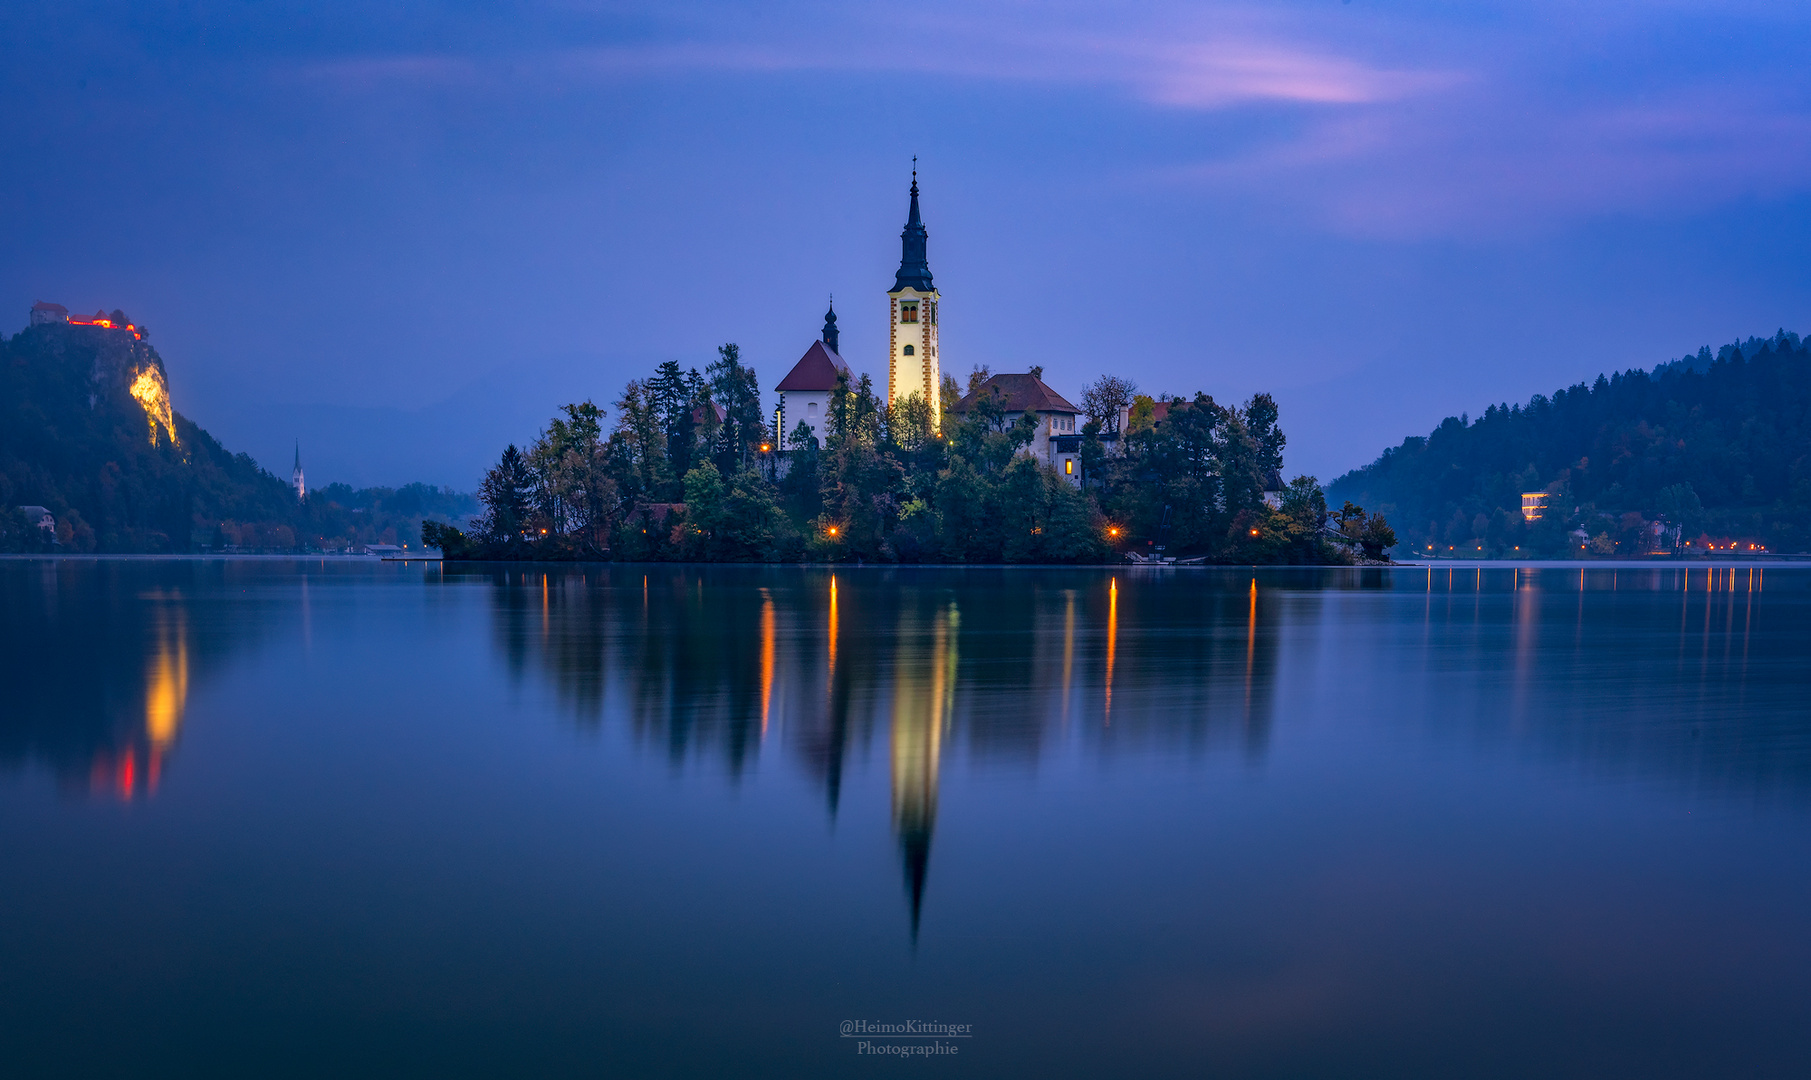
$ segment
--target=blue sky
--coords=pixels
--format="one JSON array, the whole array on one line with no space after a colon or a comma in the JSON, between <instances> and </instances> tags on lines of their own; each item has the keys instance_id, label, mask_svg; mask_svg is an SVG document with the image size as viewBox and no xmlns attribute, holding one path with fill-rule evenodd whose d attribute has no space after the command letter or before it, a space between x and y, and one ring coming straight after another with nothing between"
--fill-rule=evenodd
<instances>
[{"instance_id":1,"label":"blue sky","mask_svg":"<svg viewBox=\"0 0 1811 1080\"><path fill-rule=\"evenodd\" d=\"M1329 479L1442 417L1777 328L1811 330L1811 9L1782 4L1574 3L940 4L34 4L0 9L0 306L13 333L33 300L124 310L153 329L180 411L282 473L298 438L314 482L398 483L419 479L469 488L505 441L526 439L562 401L613 401L624 382L668 358L703 367L721 342L738 341L770 389L816 336L827 294L836 293L846 357L878 375L911 156L919 155L946 370L1043 368L1063 393L1108 370L1156 392L1276 393L1290 438L1289 469Z\"/></svg>"}]
</instances>

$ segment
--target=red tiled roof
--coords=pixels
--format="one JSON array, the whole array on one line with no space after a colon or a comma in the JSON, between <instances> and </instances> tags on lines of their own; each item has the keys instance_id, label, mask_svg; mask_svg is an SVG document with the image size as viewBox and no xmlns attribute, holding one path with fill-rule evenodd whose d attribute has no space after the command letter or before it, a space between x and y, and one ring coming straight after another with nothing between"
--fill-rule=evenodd
<instances>
[{"instance_id":1,"label":"red tiled roof","mask_svg":"<svg viewBox=\"0 0 1811 1080\"><path fill-rule=\"evenodd\" d=\"M716 422L720 424L726 420L728 411L722 406L713 402L709 404L715 415ZM704 405L693 408L692 416L694 424L702 425L705 421Z\"/></svg>"},{"instance_id":2,"label":"red tiled roof","mask_svg":"<svg viewBox=\"0 0 1811 1080\"><path fill-rule=\"evenodd\" d=\"M67 314L67 309L63 305L39 301L34 304L32 310L37 311L58 312Z\"/></svg>"},{"instance_id":3,"label":"red tiled roof","mask_svg":"<svg viewBox=\"0 0 1811 1080\"><path fill-rule=\"evenodd\" d=\"M836 390L839 375L846 376L853 382L854 377L845 361L820 340L815 342L775 388L776 392L815 392Z\"/></svg>"},{"instance_id":4,"label":"red tiled roof","mask_svg":"<svg viewBox=\"0 0 1811 1080\"><path fill-rule=\"evenodd\" d=\"M1079 415L1080 411L1040 379L1028 373L1016 374L998 374L991 377L974 392L963 397L950 411L959 414L966 414L983 393L1002 396L1005 412L1009 415L1030 411L1063 413Z\"/></svg>"}]
</instances>

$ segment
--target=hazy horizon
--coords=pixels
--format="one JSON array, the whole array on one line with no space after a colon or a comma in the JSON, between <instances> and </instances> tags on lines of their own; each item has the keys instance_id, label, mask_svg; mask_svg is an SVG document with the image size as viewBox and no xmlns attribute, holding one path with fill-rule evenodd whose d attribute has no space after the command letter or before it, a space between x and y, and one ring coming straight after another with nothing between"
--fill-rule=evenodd
<instances>
[{"instance_id":1,"label":"hazy horizon","mask_svg":"<svg viewBox=\"0 0 1811 1080\"><path fill-rule=\"evenodd\" d=\"M668 358L703 368L723 341L737 341L768 392L816 336L828 294L835 293L846 358L878 376L912 155L919 155L947 373L1040 366L1064 395L1110 370L1155 393L1276 394L1290 441L1287 469L1329 480L1445 417L1782 328L1804 331L1811 272L1799 256L1811 203L1811 100L1797 56L1811 37L1811 13L1738 3L1579 11L1559 4L1382 7L1332 1L1262 6L922 5L909 21L881 6L521 5L505 11L335 5L151 11L127 4L13 5L0 16L7 168L0 327L17 332L33 300L126 311L152 328L180 412L284 476L297 439L312 483L476 485L480 468L570 400L614 401L623 383Z\"/></svg>"}]
</instances>

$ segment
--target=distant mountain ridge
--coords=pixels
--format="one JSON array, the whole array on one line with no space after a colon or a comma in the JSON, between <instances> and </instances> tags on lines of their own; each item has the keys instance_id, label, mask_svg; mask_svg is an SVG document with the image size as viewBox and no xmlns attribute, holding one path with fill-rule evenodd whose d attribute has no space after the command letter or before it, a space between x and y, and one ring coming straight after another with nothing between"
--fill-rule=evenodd
<instances>
[{"instance_id":1,"label":"distant mountain ridge","mask_svg":"<svg viewBox=\"0 0 1811 1080\"><path fill-rule=\"evenodd\" d=\"M105 324L39 323L0 341L0 551L29 551L173 553L247 549L283 551L340 547L373 542L411 542L424 515L456 518L476 511L475 499L427 485L357 491L334 484L306 501L298 500L291 485L262 468L249 455L233 453L173 408L164 363L142 330L117 311ZM16 508L41 504L56 518L55 544Z\"/></svg>"},{"instance_id":2,"label":"distant mountain ridge","mask_svg":"<svg viewBox=\"0 0 1811 1080\"><path fill-rule=\"evenodd\" d=\"M1680 545L1743 542L1781 552L1811 548L1811 350L1796 334L1781 330L1769 339L1752 338L1641 370L1618 372L1516 405L1491 405L1480 418L1449 417L1427 436L1412 437L1328 486L1331 501L1349 500L1387 515L1407 550L1484 556L1579 555L1581 528L1590 554L1647 554L1658 537L1677 527ZM1523 492L1545 492L1548 508L1539 521L1525 522L1520 511Z\"/></svg>"},{"instance_id":3,"label":"distant mountain ridge","mask_svg":"<svg viewBox=\"0 0 1811 1080\"><path fill-rule=\"evenodd\" d=\"M1706 345L1695 354L1689 354L1677 360L1658 364L1651 373L1657 377L1668 374L1682 374L1688 372L1706 373L1715 362L1730 360L1735 352L1739 351L1746 357L1755 357L1764 346L1771 349L1781 342L1789 343L1794 350L1802 346L1799 334L1780 328L1772 338L1762 338L1751 336L1747 340L1724 345L1714 352Z\"/></svg>"}]
</instances>

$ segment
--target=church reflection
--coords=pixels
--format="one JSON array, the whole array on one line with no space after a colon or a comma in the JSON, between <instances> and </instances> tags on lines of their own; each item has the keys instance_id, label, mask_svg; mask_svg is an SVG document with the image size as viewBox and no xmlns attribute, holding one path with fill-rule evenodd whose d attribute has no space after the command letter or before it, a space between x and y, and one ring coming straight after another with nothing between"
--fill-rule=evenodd
<instances>
[{"instance_id":1,"label":"church reflection","mask_svg":"<svg viewBox=\"0 0 1811 1080\"><path fill-rule=\"evenodd\" d=\"M1168 579L1089 570L1041 572L775 569L756 567L608 567L578 571L501 569L488 573L498 648L517 678L542 671L575 724L590 728L621 716L640 745L663 753L675 767L722 768L733 783L764 753L801 769L822 793L826 815L836 820L850 772L886 765L893 839L897 845L912 932L916 934L927 892L943 768L953 752L975 767L1027 767L1062 754L1104 757L1145 747L1192 755L1221 750L1256 758L1267 750L1278 650L1267 594L1251 579L1205 589Z\"/></svg>"},{"instance_id":2,"label":"church reflection","mask_svg":"<svg viewBox=\"0 0 1811 1080\"><path fill-rule=\"evenodd\" d=\"M944 735L951 716L958 665L957 632L960 617L954 600L931 615L928 628L907 614L899 625L890 735L891 817L904 860L914 938L918 931L932 835L936 819L939 776Z\"/></svg>"}]
</instances>

